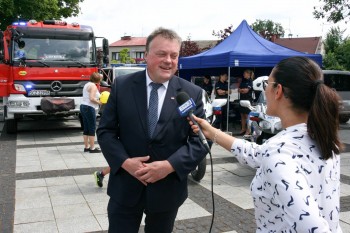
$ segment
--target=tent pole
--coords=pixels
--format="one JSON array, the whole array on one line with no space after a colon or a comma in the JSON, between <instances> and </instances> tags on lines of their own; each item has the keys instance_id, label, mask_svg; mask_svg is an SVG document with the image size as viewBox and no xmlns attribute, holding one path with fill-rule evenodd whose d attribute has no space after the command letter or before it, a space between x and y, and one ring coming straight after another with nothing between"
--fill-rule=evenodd
<instances>
[{"instance_id":1,"label":"tent pole","mask_svg":"<svg viewBox=\"0 0 350 233\"><path fill-rule=\"evenodd\" d=\"M228 77L228 90L227 103L227 107L226 122L226 132L228 132L229 124L229 114L230 98L230 75L231 77L230 72L230 67L228 67L228 73L227 71Z\"/></svg>"}]
</instances>

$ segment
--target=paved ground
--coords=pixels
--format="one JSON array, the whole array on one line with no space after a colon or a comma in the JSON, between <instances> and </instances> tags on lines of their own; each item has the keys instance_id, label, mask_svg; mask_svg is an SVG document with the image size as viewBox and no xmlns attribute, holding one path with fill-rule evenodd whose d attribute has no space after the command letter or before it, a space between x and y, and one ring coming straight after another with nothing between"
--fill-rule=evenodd
<instances>
[{"instance_id":1,"label":"paved ground","mask_svg":"<svg viewBox=\"0 0 350 233\"><path fill-rule=\"evenodd\" d=\"M107 175L103 188L99 188L94 184L92 172L107 165L102 154L92 154L83 152L81 132L77 121L71 121L27 122L20 123L19 127L20 131L17 135L8 135L2 131L0 142L0 232L106 232L108 225L106 209L108 198L106 194ZM254 174L254 170L241 165L226 151L219 147L214 145L212 149L214 179L213 188L211 181L211 167L209 157L206 176L200 183L193 181L190 176L189 185L189 198L180 209L175 225L174 232L209 232L213 211L212 194L215 201L215 217L212 232L255 232L253 205L249 190L249 185ZM341 225L344 232L350 232L350 152L342 154L341 201ZM350 123L341 127L341 139L350 146ZM0 132L3 127L0 121ZM144 232L141 226L140 232Z\"/></svg>"}]
</instances>

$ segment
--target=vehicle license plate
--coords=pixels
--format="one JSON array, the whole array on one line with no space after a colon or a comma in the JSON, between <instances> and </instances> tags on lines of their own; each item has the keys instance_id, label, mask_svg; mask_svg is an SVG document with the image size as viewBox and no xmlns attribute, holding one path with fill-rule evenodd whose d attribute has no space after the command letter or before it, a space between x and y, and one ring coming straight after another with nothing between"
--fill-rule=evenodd
<instances>
[{"instance_id":1,"label":"vehicle license plate","mask_svg":"<svg viewBox=\"0 0 350 233\"><path fill-rule=\"evenodd\" d=\"M50 91L46 90L32 90L29 92L29 96L48 96L50 95Z\"/></svg>"}]
</instances>

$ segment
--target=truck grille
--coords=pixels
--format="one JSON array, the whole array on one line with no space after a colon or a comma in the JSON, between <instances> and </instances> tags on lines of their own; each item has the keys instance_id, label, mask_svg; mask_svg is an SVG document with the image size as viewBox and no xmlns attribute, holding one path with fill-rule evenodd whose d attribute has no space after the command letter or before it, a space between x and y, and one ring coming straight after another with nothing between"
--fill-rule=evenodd
<instances>
[{"instance_id":1,"label":"truck grille","mask_svg":"<svg viewBox=\"0 0 350 233\"><path fill-rule=\"evenodd\" d=\"M27 81L18 81L15 83L20 84L21 84L26 88L27 92L26 96L32 96L30 97L37 96L49 96L53 97L68 96L74 97L75 96L82 96L83 86L89 81L69 80L65 80L61 81L57 80L51 81L44 81L38 80L40 81L31 81L30 83Z\"/></svg>"}]
</instances>

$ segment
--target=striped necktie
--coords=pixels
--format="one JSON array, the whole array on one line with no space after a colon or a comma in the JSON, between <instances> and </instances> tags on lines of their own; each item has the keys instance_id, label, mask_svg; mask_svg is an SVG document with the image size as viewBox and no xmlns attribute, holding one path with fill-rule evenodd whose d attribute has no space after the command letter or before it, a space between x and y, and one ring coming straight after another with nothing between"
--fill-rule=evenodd
<instances>
[{"instance_id":1,"label":"striped necktie","mask_svg":"<svg viewBox=\"0 0 350 233\"><path fill-rule=\"evenodd\" d=\"M149 84L153 87L152 88L150 95L148 113L148 117L149 135L151 139L158 120L158 89L164 84L154 83Z\"/></svg>"}]
</instances>

